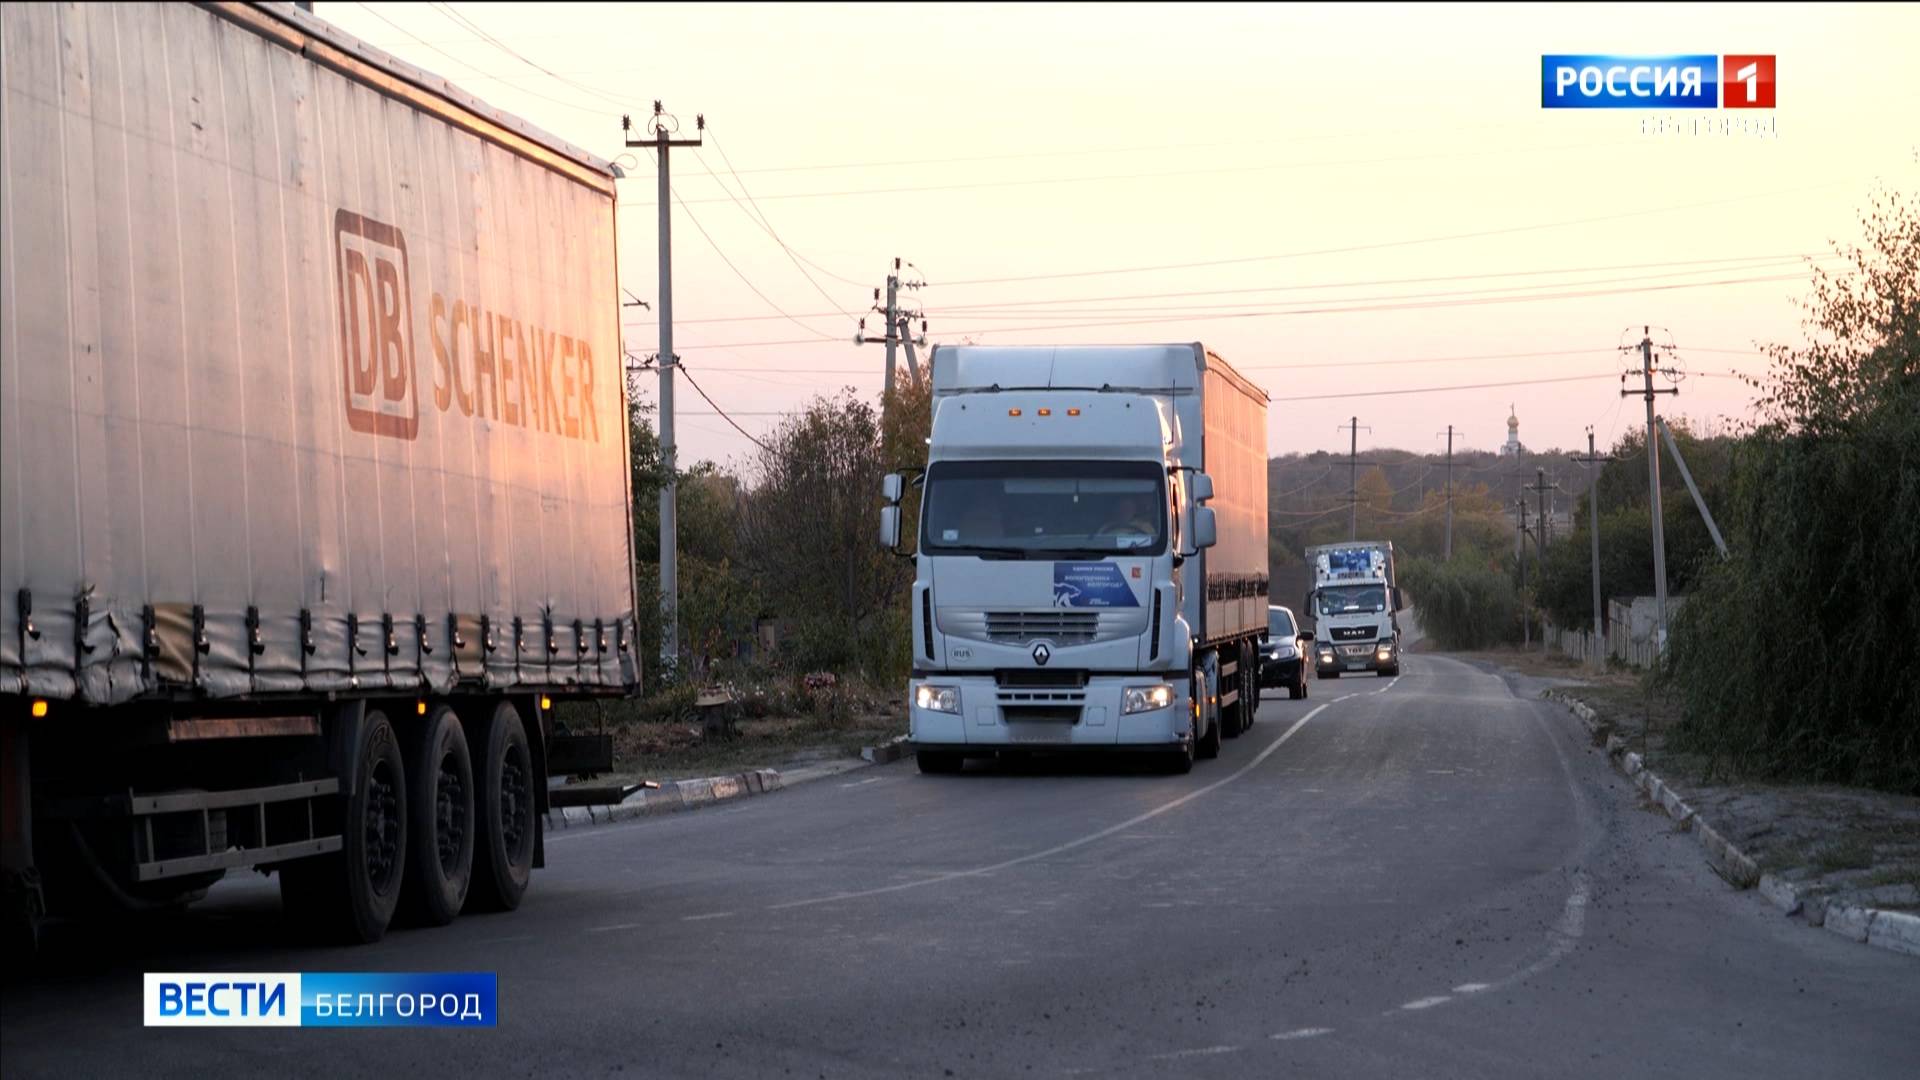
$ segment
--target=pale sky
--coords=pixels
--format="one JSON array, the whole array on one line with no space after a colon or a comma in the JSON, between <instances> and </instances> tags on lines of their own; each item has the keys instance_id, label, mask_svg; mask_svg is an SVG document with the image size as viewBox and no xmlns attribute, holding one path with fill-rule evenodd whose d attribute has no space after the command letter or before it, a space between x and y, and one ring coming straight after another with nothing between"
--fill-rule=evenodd
<instances>
[{"instance_id":1,"label":"pale sky","mask_svg":"<svg viewBox=\"0 0 1920 1080\"><path fill-rule=\"evenodd\" d=\"M1616 347L1652 323L1656 342L1674 342L1690 376L1660 408L1702 424L1748 414L1750 391L1726 372L1764 370L1754 342L1798 340L1805 256L1858 236L1857 215L1874 183L1920 191L1920 115L1912 79L1920 6L1773 5L1525 6L951 6L321 3L318 16L628 170L619 211L620 282L648 302L657 301L656 175L650 153L620 158L619 101L640 121L659 97L689 133L702 112L714 137L702 151L675 151L673 234L676 352L715 401L755 434L815 393L849 385L877 397L883 349L850 341L895 255L918 267L932 342L1037 343L1203 341L1270 391L1269 452L1346 450L1345 422L1358 415L1361 445L1439 452L1451 422L1458 446L1489 450L1502 441L1510 402L1530 448L1575 447L1591 423L1605 446L1644 412L1618 395ZM1769 111L1542 110L1538 83L1541 53L1775 53L1778 107ZM683 383L677 395L682 462L735 459L752 448ZM809 278L705 169L741 193L720 149L783 242L810 263ZM1583 377L1580 381L1370 397L1282 400L1340 393ZM658 350L651 313L629 309L626 346L640 356ZM1770 134L1672 130L1673 121L1768 123Z\"/></svg>"}]
</instances>

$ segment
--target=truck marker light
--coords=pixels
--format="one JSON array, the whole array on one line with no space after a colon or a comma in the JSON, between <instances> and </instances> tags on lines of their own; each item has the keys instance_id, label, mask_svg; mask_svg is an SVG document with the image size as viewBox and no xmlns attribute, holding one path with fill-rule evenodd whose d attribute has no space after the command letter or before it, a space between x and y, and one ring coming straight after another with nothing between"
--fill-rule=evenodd
<instances>
[{"instance_id":1,"label":"truck marker light","mask_svg":"<svg viewBox=\"0 0 1920 1080\"><path fill-rule=\"evenodd\" d=\"M427 714L428 708L425 699L416 702L416 709L417 715L423 716Z\"/></svg>"},{"instance_id":2,"label":"truck marker light","mask_svg":"<svg viewBox=\"0 0 1920 1080\"><path fill-rule=\"evenodd\" d=\"M1018 417L1022 415L1022 411L1018 408L1010 408L1007 414L1011 417Z\"/></svg>"},{"instance_id":3,"label":"truck marker light","mask_svg":"<svg viewBox=\"0 0 1920 1080\"><path fill-rule=\"evenodd\" d=\"M49 709L49 703L44 699L35 699L31 705L31 716L36 719L47 717Z\"/></svg>"},{"instance_id":4,"label":"truck marker light","mask_svg":"<svg viewBox=\"0 0 1920 1080\"><path fill-rule=\"evenodd\" d=\"M1077 408L1069 408L1066 413L1071 417L1079 416L1081 413L1081 409Z\"/></svg>"},{"instance_id":5,"label":"truck marker light","mask_svg":"<svg viewBox=\"0 0 1920 1080\"><path fill-rule=\"evenodd\" d=\"M1051 408L1042 407L1037 410L1038 415L1044 417L1051 415Z\"/></svg>"},{"instance_id":6,"label":"truck marker light","mask_svg":"<svg viewBox=\"0 0 1920 1080\"><path fill-rule=\"evenodd\" d=\"M539 707L541 711L549 711L552 707L552 703L550 697L542 695L539 701Z\"/></svg>"}]
</instances>

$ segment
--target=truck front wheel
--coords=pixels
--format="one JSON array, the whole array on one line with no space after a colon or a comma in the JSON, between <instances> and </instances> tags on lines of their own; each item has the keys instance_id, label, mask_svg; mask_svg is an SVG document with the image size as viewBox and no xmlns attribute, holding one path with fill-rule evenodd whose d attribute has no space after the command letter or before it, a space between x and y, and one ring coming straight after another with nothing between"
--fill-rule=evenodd
<instances>
[{"instance_id":1,"label":"truck front wheel","mask_svg":"<svg viewBox=\"0 0 1920 1080\"><path fill-rule=\"evenodd\" d=\"M283 903L291 917L351 943L370 943L380 939L390 924L401 893L407 854L407 778L402 755L391 724L380 710L370 709L365 713L354 752L358 762L358 784L342 801L342 850L334 854L292 862L280 870Z\"/></svg>"},{"instance_id":2,"label":"truck front wheel","mask_svg":"<svg viewBox=\"0 0 1920 1080\"><path fill-rule=\"evenodd\" d=\"M475 844L475 787L468 745L462 723L451 708L440 704L423 722L408 752L409 829L411 842L407 862L406 894L408 911L427 925L440 926L452 921L464 905L471 881Z\"/></svg>"},{"instance_id":3,"label":"truck front wheel","mask_svg":"<svg viewBox=\"0 0 1920 1080\"><path fill-rule=\"evenodd\" d=\"M510 910L517 908L529 884L537 829L541 825L534 811L535 782L530 745L520 715L511 703L502 701L496 706L479 742L482 752L476 777L476 819L475 856L468 906L483 910Z\"/></svg>"}]
</instances>

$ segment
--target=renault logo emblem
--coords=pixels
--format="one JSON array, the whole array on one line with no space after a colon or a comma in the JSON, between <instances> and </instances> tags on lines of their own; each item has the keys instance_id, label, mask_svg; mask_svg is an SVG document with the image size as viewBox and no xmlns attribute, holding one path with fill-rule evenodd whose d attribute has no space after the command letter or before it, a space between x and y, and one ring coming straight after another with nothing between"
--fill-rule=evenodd
<instances>
[{"instance_id":1,"label":"renault logo emblem","mask_svg":"<svg viewBox=\"0 0 1920 1080\"><path fill-rule=\"evenodd\" d=\"M1045 666L1051 658L1051 649L1044 641L1033 645L1031 654L1037 666Z\"/></svg>"}]
</instances>

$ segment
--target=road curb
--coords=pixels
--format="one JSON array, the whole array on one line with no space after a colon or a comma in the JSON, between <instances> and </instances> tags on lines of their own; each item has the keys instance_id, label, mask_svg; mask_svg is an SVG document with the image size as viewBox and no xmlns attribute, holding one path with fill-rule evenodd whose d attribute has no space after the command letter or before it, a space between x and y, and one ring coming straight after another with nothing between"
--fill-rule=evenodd
<instances>
[{"instance_id":1,"label":"road curb","mask_svg":"<svg viewBox=\"0 0 1920 1080\"><path fill-rule=\"evenodd\" d=\"M638 790L617 805L553 808L545 814L548 830L561 830L681 811L730 800L777 791L786 786L781 773L773 769L757 769L736 774L665 782L658 788Z\"/></svg>"},{"instance_id":2,"label":"road curb","mask_svg":"<svg viewBox=\"0 0 1920 1080\"><path fill-rule=\"evenodd\" d=\"M908 735L899 735L881 745L864 747L861 752L862 759L873 764L885 764L899 760L913 751Z\"/></svg>"},{"instance_id":3,"label":"road curb","mask_svg":"<svg viewBox=\"0 0 1920 1080\"><path fill-rule=\"evenodd\" d=\"M1626 749L1627 743L1612 732L1591 706L1563 688L1549 688L1541 696L1565 706L1584 724L1595 746L1605 747L1610 763L1674 822L1676 831L1689 831L1697 842L1709 867L1736 889L1756 889L1785 916L1800 915L1807 924L1871 946L1920 957L1920 915L1830 903L1825 898L1803 891L1792 882L1773 874L1762 874L1756 861L1716 831L1668 785L1646 767L1643 757Z\"/></svg>"}]
</instances>

